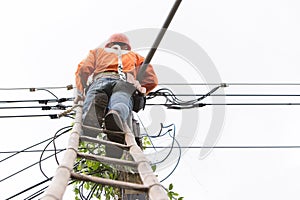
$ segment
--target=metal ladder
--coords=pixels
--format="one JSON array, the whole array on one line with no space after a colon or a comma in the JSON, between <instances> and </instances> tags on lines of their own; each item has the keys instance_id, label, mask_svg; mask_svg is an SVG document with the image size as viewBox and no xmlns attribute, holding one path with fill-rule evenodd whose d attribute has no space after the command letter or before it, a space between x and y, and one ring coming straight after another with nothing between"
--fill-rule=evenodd
<instances>
[{"instance_id":1,"label":"metal ladder","mask_svg":"<svg viewBox=\"0 0 300 200\"><path fill-rule=\"evenodd\" d=\"M75 108L76 114L73 128L70 135L67 148L60 164L58 167L50 185L46 190L41 200L62 200L70 179L92 182L104 185L143 192L147 194L149 200L169 200L167 193L153 172L148 159L146 158L141 149L137 144L134 135L126 123L125 139L126 145L108 141L80 135L82 128L82 102L80 102L78 106ZM102 162L108 164L116 164L124 166L134 167L137 171L142 183L142 184L109 179L88 175L80 174L73 171L73 167L77 158L79 157L91 160ZM134 161L124 160L91 154L78 152L79 144L80 141L84 141L106 145L113 145L129 152ZM110 131L91 127L86 127L84 128L96 129L109 134Z\"/></svg>"}]
</instances>

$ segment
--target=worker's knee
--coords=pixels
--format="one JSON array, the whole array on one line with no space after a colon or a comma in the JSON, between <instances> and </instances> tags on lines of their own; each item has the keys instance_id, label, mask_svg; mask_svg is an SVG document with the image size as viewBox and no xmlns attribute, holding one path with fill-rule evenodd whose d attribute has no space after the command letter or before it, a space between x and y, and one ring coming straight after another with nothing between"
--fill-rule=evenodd
<instances>
[{"instance_id":1,"label":"worker's knee","mask_svg":"<svg viewBox=\"0 0 300 200\"><path fill-rule=\"evenodd\" d=\"M125 120L126 120L128 116L132 109L132 100L131 95L123 91L119 91L114 93L113 93L110 99L109 104L109 109L116 110L120 114L122 119Z\"/></svg>"},{"instance_id":2,"label":"worker's knee","mask_svg":"<svg viewBox=\"0 0 300 200\"><path fill-rule=\"evenodd\" d=\"M111 109L116 111L120 114L120 118L121 117L123 121L125 121L129 115L130 111L130 109L128 105L124 103L120 102L118 103L116 103L112 105Z\"/></svg>"}]
</instances>

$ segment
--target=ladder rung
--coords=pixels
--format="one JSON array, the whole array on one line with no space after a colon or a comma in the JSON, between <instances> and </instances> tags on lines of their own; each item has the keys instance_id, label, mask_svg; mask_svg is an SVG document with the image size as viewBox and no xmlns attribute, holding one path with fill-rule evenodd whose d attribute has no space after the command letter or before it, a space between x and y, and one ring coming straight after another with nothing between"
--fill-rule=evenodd
<instances>
[{"instance_id":1,"label":"ladder rung","mask_svg":"<svg viewBox=\"0 0 300 200\"><path fill-rule=\"evenodd\" d=\"M80 140L88 142L99 143L97 144L111 145L116 146L123 149L123 150L127 150L127 152L130 148L131 147L123 144L118 143L105 140L97 139L92 137L84 136L80 136Z\"/></svg>"},{"instance_id":2,"label":"ladder rung","mask_svg":"<svg viewBox=\"0 0 300 200\"><path fill-rule=\"evenodd\" d=\"M85 175L72 172L71 173L71 177L77 180L88 181L105 185L127 189L136 190L147 192L149 188L141 184L138 184L121 181L114 180L108 179L92 176Z\"/></svg>"},{"instance_id":3,"label":"ladder rung","mask_svg":"<svg viewBox=\"0 0 300 200\"><path fill-rule=\"evenodd\" d=\"M102 133L111 134L120 134L125 135L125 132L119 131L115 131L99 128L97 128L92 126L82 125L82 128L88 129L92 131L98 131Z\"/></svg>"},{"instance_id":4,"label":"ladder rung","mask_svg":"<svg viewBox=\"0 0 300 200\"><path fill-rule=\"evenodd\" d=\"M113 158L102 156L90 154L77 152L78 157L85 158L89 160L93 160L98 161L105 163L110 164L124 165L132 167L137 167L138 165L138 163L136 162L124 160Z\"/></svg>"}]
</instances>

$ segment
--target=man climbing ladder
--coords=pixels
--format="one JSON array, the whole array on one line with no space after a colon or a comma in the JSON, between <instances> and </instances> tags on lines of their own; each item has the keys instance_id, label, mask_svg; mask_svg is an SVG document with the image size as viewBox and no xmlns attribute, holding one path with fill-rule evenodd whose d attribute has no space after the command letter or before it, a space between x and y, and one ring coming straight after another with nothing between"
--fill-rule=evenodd
<instances>
[{"instance_id":1,"label":"man climbing ladder","mask_svg":"<svg viewBox=\"0 0 300 200\"><path fill-rule=\"evenodd\" d=\"M83 111L83 125L91 126L100 128L104 127L108 130L116 132L120 132L124 131L123 123L125 123L132 110L137 111L144 105L136 105L138 101L134 98L141 98L157 86L158 80L152 66L148 65L147 69L144 74L143 78L140 82L135 79L145 59L141 56L131 50L131 46L128 38L125 34L117 33L110 36L104 48L97 48L90 51L88 56L79 64L76 73L76 84L78 92L77 100L84 100ZM114 142L124 143L124 136L121 134L108 134L108 139ZM84 129L82 134L89 136L96 137L97 133ZM92 83L88 85L87 82L90 75L92 79Z\"/></svg>"},{"instance_id":2,"label":"man climbing ladder","mask_svg":"<svg viewBox=\"0 0 300 200\"><path fill-rule=\"evenodd\" d=\"M150 51L145 59L139 55L131 51L131 47L128 38L123 34L115 34L110 37L104 48L98 48L91 50L87 58L82 61L78 66L76 73L76 85L78 90L78 94L75 100L76 110L75 121L65 154L49 186L41 199L46 200L53 200L62 199L70 178L83 181L89 181L94 183L138 191L147 192L147 197L151 200L161 199L162 200L168 200L169 198L164 188L159 182L143 152L138 146L132 132L125 132L126 145L114 144L126 148L134 161L123 161L119 159L106 158L96 155L87 155L78 152L79 140L96 142L100 144L110 143L88 137L82 135L87 135L95 137L99 134L84 130L81 136L79 134L84 126L82 126L82 121L86 126L93 125L96 127L103 127L102 124L108 129L114 130L115 135L108 135L109 139L120 143L124 143L124 136L115 133L125 128L121 126L129 115L132 109L137 111L144 106L131 102L139 102L137 97L142 97L156 87L157 83L157 78L153 69L149 64L175 13L182 0L176 0L169 14ZM124 165L134 165L141 179L142 184L130 183L127 181L118 181L74 172L73 167L77 157L85 157L85 158L99 161L99 159L106 163L121 163ZM92 76L93 83L88 86L87 81L89 76ZM84 114L82 117L82 100L84 100ZM102 118L105 116L105 124Z\"/></svg>"}]
</instances>

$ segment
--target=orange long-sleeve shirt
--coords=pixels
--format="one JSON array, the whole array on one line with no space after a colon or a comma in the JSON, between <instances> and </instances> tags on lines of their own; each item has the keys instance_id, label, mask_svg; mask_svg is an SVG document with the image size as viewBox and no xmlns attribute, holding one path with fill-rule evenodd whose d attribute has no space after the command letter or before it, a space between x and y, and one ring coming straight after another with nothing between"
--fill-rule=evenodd
<instances>
[{"instance_id":1,"label":"orange long-sleeve shirt","mask_svg":"<svg viewBox=\"0 0 300 200\"><path fill-rule=\"evenodd\" d=\"M78 64L77 70L75 74L76 76L76 85L78 90L83 93L83 91L89 76L93 74L93 78L94 77L101 72L105 72L112 71L117 72L118 64L118 55L115 53L110 51L110 49L97 48L93 50L90 50L89 54L86 59L85 59ZM145 59L138 54L132 51L129 51L122 54L123 71L132 73L136 79L136 77L141 65ZM148 93L157 86L158 82L157 77L153 69L152 65L149 64L147 68L143 79L140 84L145 87Z\"/></svg>"}]
</instances>

